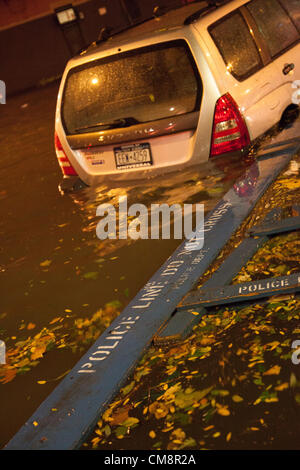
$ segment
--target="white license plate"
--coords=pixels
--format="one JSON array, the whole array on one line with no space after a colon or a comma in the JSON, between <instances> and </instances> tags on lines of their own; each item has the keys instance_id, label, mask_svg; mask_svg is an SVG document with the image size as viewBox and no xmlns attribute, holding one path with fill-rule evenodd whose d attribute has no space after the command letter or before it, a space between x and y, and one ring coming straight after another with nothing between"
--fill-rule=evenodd
<instances>
[{"instance_id":1,"label":"white license plate","mask_svg":"<svg viewBox=\"0 0 300 470\"><path fill-rule=\"evenodd\" d=\"M138 167L150 166L153 164L150 146L148 143L142 143L129 146L123 146L114 148L115 160L117 169L140 168Z\"/></svg>"}]
</instances>

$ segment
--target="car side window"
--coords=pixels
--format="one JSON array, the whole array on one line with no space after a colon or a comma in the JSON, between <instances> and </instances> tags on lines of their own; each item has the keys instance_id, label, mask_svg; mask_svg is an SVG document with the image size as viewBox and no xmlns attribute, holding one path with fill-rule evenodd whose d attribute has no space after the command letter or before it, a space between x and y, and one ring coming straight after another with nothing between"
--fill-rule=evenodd
<instances>
[{"instance_id":1,"label":"car side window","mask_svg":"<svg viewBox=\"0 0 300 470\"><path fill-rule=\"evenodd\" d=\"M282 52L299 39L299 35L295 26L286 12L277 0L252 0L247 6L247 7L254 19L258 27L259 31L265 40L269 49L271 57L274 57Z\"/></svg>"},{"instance_id":2,"label":"car side window","mask_svg":"<svg viewBox=\"0 0 300 470\"><path fill-rule=\"evenodd\" d=\"M282 1L282 5L289 14L299 31L300 31L300 0L280 0Z\"/></svg>"},{"instance_id":3,"label":"car side window","mask_svg":"<svg viewBox=\"0 0 300 470\"><path fill-rule=\"evenodd\" d=\"M209 31L225 62L228 71L239 80L245 79L260 68L262 64L258 50L249 30L247 25L238 10L234 12L211 26Z\"/></svg>"}]
</instances>

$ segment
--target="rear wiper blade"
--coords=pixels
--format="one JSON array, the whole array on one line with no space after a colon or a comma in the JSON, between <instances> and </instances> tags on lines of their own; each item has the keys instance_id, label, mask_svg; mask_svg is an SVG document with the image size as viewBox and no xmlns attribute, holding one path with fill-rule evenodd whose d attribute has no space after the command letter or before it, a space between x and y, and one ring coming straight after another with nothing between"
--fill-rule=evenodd
<instances>
[{"instance_id":1,"label":"rear wiper blade","mask_svg":"<svg viewBox=\"0 0 300 470\"><path fill-rule=\"evenodd\" d=\"M76 132L88 131L94 129L106 129L106 130L125 127L129 127L140 123L141 122L132 117L127 117L123 118L117 119L111 122L101 122L91 125L78 128L75 129Z\"/></svg>"}]
</instances>

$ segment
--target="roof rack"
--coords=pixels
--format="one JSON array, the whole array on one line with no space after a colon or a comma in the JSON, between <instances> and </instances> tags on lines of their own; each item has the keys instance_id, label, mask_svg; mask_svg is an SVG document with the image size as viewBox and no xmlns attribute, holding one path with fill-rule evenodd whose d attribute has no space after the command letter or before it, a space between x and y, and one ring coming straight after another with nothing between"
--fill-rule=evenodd
<instances>
[{"instance_id":1,"label":"roof rack","mask_svg":"<svg viewBox=\"0 0 300 470\"><path fill-rule=\"evenodd\" d=\"M106 41L112 37L136 27L149 21L162 16L174 9L181 8L181 6L174 8L169 8L165 7L155 6L153 9L152 16L146 19L144 19L126 27L118 30L113 31L112 27L103 27L100 31L97 40L86 46L79 51L78 54L82 54L93 48ZM188 25L192 23L198 19L205 14L206 14L220 7L233 0L206 0L207 5L187 17L184 21L183 25ZM194 3L202 3L204 0L195 0Z\"/></svg>"},{"instance_id":2,"label":"roof rack","mask_svg":"<svg viewBox=\"0 0 300 470\"><path fill-rule=\"evenodd\" d=\"M187 17L184 21L183 25L188 25L199 19L202 16L228 3L233 0L207 0L207 5L204 7L198 10L192 14Z\"/></svg>"}]
</instances>

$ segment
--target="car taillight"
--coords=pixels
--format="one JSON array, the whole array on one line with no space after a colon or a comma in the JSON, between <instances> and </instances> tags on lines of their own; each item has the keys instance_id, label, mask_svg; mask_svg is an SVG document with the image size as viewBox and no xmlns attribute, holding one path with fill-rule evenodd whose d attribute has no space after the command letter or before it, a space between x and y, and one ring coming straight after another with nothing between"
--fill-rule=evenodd
<instances>
[{"instance_id":1,"label":"car taillight","mask_svg":"<svg viewBox=\"0 0 300 470\"><path fill-rule=\"evenodd\" d=\"M210 155L212 157L228 152L242 149L250 144L250 139L248 129L236 103L229 93L227 93L218 99L215 109L213 127Z\"/></svg>"},{"instance_id":2,"label":"car taillight","mask_svg":"<svg viewBox=\"0 0 300 470\"><path fill-rule=\"evenodd\" d=\"M72 166L67 156L64 151L58 136L55 132L55 149L57 158L63 174L65 176L75 176L78 174L77 173Z\"/></svg>"}]
</instances>

